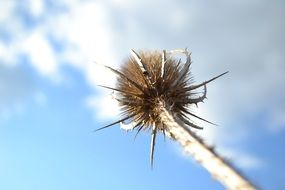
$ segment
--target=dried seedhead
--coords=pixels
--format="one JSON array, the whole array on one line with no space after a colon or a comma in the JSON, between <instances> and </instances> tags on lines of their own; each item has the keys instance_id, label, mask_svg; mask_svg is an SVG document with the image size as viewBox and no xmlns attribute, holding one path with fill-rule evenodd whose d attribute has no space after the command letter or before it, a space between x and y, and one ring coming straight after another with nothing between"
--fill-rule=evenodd
<instances>
[{"instance_id":1,"label":"dried seedhead","mask_svg":"<svg viewBox=\"0 0 285 190\"><path fill-rule=\"evenodd\" d=\"M164 50L161 52L156 51L146 52L143 51L138 53L131 49L131 56L122 67L118 70L105 66L117 75L117 83L115 88L111 87L101 86L117 92L115 97L118 102L122 112L123 118L102 128L96 129L99 130L120 123L122 128L127 129L137 129L137 134L142 130L151 129L152 133L150 161L151 159L151 167L153 164L153 157L155 141L157 132L161 132L165 134L166 127L160 116L162 108L165 108L175 115L175 117L190 127L198 129L202 129L202 127L196 125L188 118L191 116L212 124L214 124L192 113L188 108L193 104L197 104L206 98L206 84L218 78L227 73L226 72L200 84L194 85L190 71L191 60L190 53L186 50L176 50L168 52ZM186 62L182 63L179 59L175 58L174 54L181 53L186 55ZM199 96L197 90L201 87L203 87L203 93ZM125 124L126 119L127 120L131 121L131 124Z\"/></svg>"}]
</instances>

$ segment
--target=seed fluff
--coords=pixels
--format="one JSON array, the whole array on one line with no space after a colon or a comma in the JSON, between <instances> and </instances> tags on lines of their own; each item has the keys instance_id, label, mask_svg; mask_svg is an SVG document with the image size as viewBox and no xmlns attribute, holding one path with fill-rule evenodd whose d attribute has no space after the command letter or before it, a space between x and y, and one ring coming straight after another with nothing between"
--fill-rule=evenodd
<instances>
[{"instance_id":1,"label":"seed fluff","mask_svg":"<svg viewBox=\"0 0 285 190\"><path fill-rule=\"evenodd\" d=\"M193 123L189 117L193 117L211 124L215 124L192 113L190 109L193 104L196 105L206 99L207 89L206 85L216 79L226 74L227 72L221 74L199 84L193 84L193 78L190 71L191 61L191 53L186 50L179 49L167 52L165 49L161 52L157 51L142 51L138 53L134 50L130 50L131 55L121 67L119 70L106 66L105 67L117 75L117 82L115 87L101 86L101 87L109 89L115 92L115 98L119 103L122 114L122 119L95 130L97 131L120 123L122 129L130 130L137 129L137 134L143 130L151 130L151 137L150 160L151 167L153 167L153 159L156 136L159 131L165 134L167 128L160 116L162 108L167 108L178 119L190 128L203 129L203 128ZM175 57L177 53L186 55L185 63ZM203 87L203 92L197 91ZM126 121L131 121L127 125Z\"/></svg>"}]
</instances>

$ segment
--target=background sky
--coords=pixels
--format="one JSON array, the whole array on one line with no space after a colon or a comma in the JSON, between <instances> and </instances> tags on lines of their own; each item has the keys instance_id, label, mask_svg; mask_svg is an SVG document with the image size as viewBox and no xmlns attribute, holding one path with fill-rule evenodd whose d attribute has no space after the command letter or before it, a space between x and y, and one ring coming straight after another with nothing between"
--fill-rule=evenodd
<instances>
[{"instance_id":1,"label":"background sky","mask_svg":"<svg viewBox=\"0 0 285 190\"><path fill-rule=\"evenodd\" d=\"M119 118L117 105L110 97L111 92L98 88L96 84L114 85L115 77L95 64L99 63L117 68L129 54L129 49L172 49L188 47L192 54L192 71L196 82L201 82L225 71L231 71L227 75L208 85L208 99L193 111L203 117L220 125L212 126L206 123L198 123L204 126L204 130L199 133L208 143L214 145L219 153L232 163L255 184L263 189L274 190L285 189L285 139L285 21L285 6L283 0L267 1L263 0L241 1L226 0L208 1L182 0L174 1L156 0L111 0L107 1L47 0L0 0L0 190L45 190L114 189L215 189L220 190L224 189L207 171L190 158L184 155L178 145L159 136L156 147L154 171L149 168L149 156L150 134L143 133L134 141L134 133L127 133L116 126L94 134L92 130L103 126Z\"/></svg>"}]
</instances>

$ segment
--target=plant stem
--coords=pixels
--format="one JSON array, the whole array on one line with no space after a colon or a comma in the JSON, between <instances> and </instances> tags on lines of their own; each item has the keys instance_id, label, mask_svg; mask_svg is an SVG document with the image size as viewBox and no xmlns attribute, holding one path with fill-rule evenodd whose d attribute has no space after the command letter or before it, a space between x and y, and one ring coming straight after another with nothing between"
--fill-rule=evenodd
<instances>
[{"instance_id":1,"label":"plant stem","mask_svg":"<svg viewBox=\"0 0 285 190\"><path fill-rule=\"evenodd\" d=\"M232 190L256 190L257 188L253 186L250 182L221 157L210 147L203 142L201 138L200 138L192 131L182 122L178 119L169 111L165 108L161 108L162 114L161 112L160 118L166 126L166 135L170 138L176 141L182 146L184 151L189 154L199 163L217 180L224 185L227 189Z\"/></svg>"}]
</instances>

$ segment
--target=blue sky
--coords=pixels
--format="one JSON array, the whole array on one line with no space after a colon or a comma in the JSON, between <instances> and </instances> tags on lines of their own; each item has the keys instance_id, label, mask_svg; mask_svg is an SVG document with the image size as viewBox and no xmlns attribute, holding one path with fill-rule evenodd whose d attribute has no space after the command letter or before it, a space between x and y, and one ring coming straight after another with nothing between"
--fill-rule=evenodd
<instances>
[{"instance_id":1,"label":"blue sky","mask_svg":"<svg viewBox=\"0 0 285 190\"><path fill-rule=\"evenodd\" d=\"M197 82L201 82L225 71L231 71L228 75L210 84L208 88L208 99L192 111L220 125L215 127L201 122L205 129L199 133L208 143L214 145L219 153L229 160L254 183L263 189L284 189L285 147L285 91L283 87L285 83L285 25L283 19L285 15L285 6L283 1L188 1L184 0L176 1L150 0L138 1L126 0L90 1L64 0L60 1L46 0L0 0L0 189L10 190L21 189L25 190L50 189L58 190L97 189L225 189L190 157L185 156L178 145L159 136L156 148L154 170L150 169L148 157L149 153L150 134L143 133L134 141L134 134L123 131L118 126L95 133L91 131L119 118L117 105L111 98L111 92L98 88L97 84L114 85L115 76L99 67L96 63L104 64L117 68L129 54L129 49L172 49L188 47L192 54L192 72Z\"/></svg>"}]
</instances>

